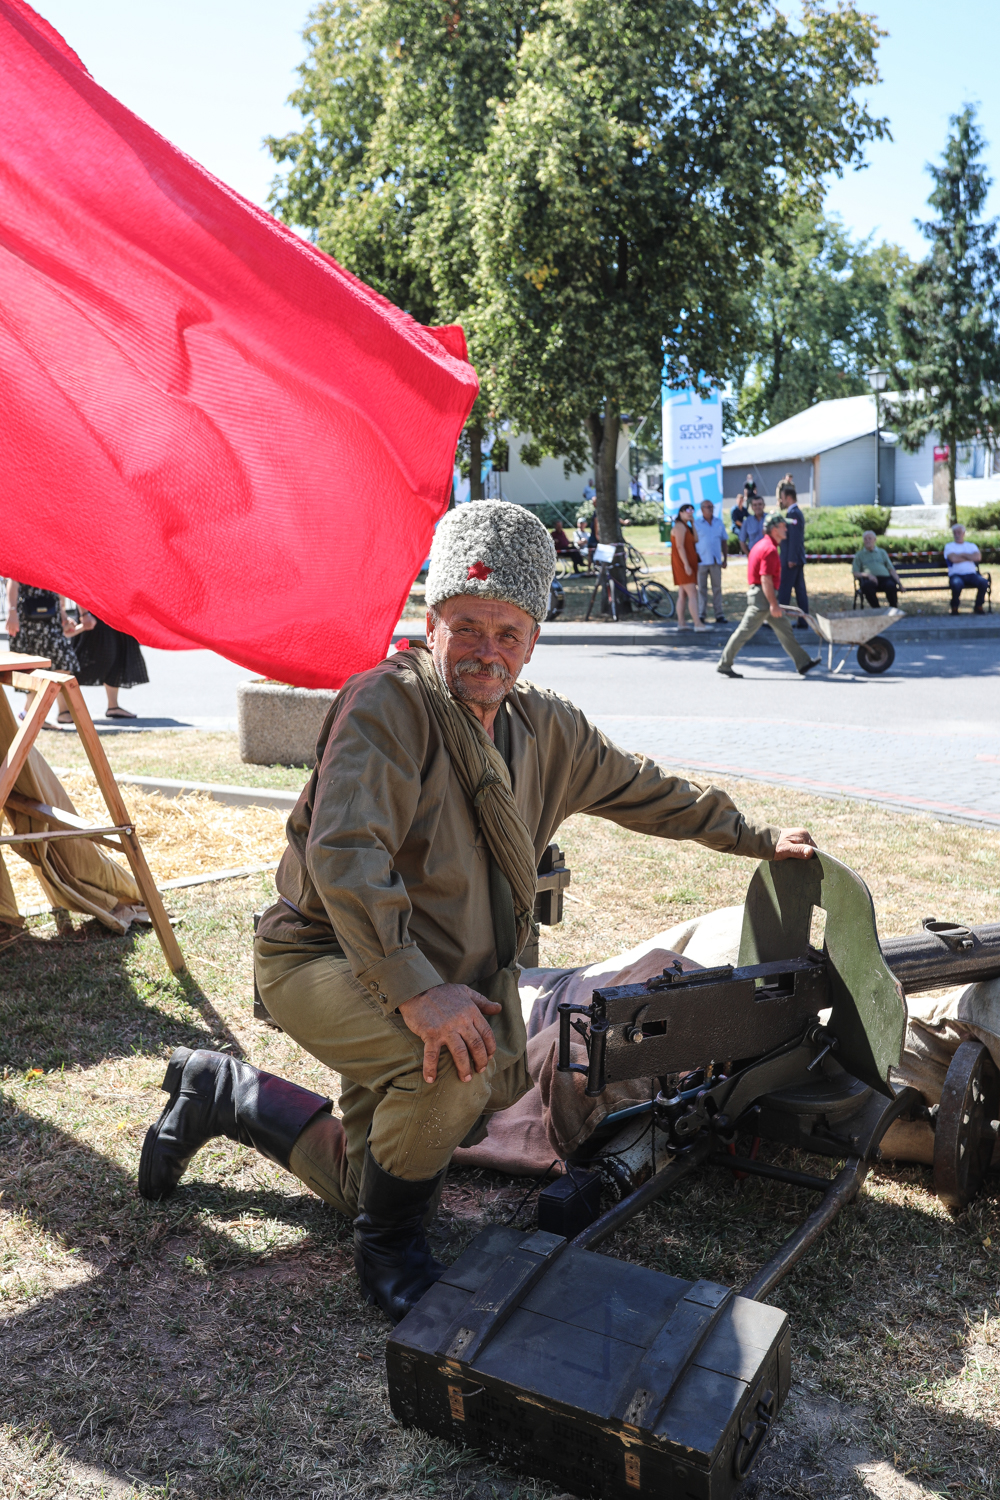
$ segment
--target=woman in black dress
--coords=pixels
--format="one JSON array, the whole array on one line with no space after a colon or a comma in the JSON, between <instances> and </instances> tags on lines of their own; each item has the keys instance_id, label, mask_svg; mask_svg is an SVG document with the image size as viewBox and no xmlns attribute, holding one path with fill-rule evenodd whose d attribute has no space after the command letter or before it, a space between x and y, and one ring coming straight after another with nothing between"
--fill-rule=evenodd
<instances>
[{"instance_id":1,"label":"woman in black dress","mask_svg":"<svg viewBox=\"0 0 1000 1500\"><path fill-rule=\"evenodd\" d=\"M104 685L107 696L106 717L110 719L134 719L136 715L119 705L118 691L149 683L148 673L137 639L108 625L86 610L82 610L79 631L75 641L79 666L78 679L82 685Z\"/></svg>"},{"instance_id":2,"label":"woman in black dress","mask_svg":"<svg viewBox=\"0 0 1000 1500\"><path fill-rule=\"evenodd\" d=\"M67 600L56 592L20 583L12 579L7 582L7 630L11 649L22 655L41 657L49 660L53 670L79 676L78 658L71 639L76 629L67 613ZM60 696L59 723L70 724L72 720L65 698Z\"/></svg>"}]
</instances>

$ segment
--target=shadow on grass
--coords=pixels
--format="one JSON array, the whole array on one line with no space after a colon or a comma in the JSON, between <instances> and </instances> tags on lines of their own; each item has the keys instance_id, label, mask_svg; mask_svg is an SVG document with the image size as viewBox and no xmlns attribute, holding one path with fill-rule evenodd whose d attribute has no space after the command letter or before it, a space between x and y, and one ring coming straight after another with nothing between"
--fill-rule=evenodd
<instances>
[{"instance_id":1,"label":"shadow on grass","mask_svg":"<svg viewBox=\"0 0 1000 1500\"><path fill-rule=\"evenodd\" d=\"M181 1045L214 1048L242 1056L244 1052L233 1032L189 973L175 977L159 964L148 974L134 958L137 935L134 929L122 938L94 921L82 924L71 937L41 937L31 928L6 948L0 960L0 1067L18 1070L40 1068L47 1072L62 1065L87 1067L106 1059L173 1049Z\"/></svg>"},{"instance_id":2,"label":"shadow on grass","mask_svg":"<svg viewBox=\"0 0 1000 1500\"><path fill-rule=\"evenodd\" d=\"M139 1199L131 1173L78 1137L0 1096L0 1155L11 1258L0 1286L0 1302L21 1304L0 1333L5 1420L27 1442L47 1433L62 1451L55 1460L92 1464L137 1481L169 1482L170 1495L236 1495L287 1491L292 1465L289 1422L276 1414L274 1391L285 1387L289 1414L306 1398L313 1402L313 1427L330 1405L326 1392L344 1383L331 1366L349 1320L367 1324L356 1336L370 1342L381 1331L355 1291L349 1256L351 1226L319 1201L248 1151L245 1157L274 1183L247 1188L193 1181L161 1204ZM309 1447L307 1422L293 1453L296 1465ZM293 1320L309 1333L292 1333Z\"/></svg>"},{"instance_id":3,"label":"shadow on grass","mask_svg":"<svg viewBox=\"0 0 1000 1500\"><path fill-rule=\"evenodd\" d=\"M131 1172L57 1124L32 1113L28 1103L3 1105L0 1121L4 1200L24 1245L20 1306L0 1334L5 1419L26 1442L50 1433L58 1464L79 1463L183 1497L367 1494L510 1497L545 1493L476 1456L392 1426L388 1421L382 1359L387 1323L362 1305L350 1263L350 1225L254 1154L224 1143L207 1148L206 1170L220 1172L218 1184L193 1179L160 1205L138 1199ZM912 1206L866 1202L844 1212L813 1258L803 1263L772 1299L791 1311L796 1341L794 1398L746 1496L896 1494L862 1487L855 1466L872 1462L951 1482L951 1492L987 1496L998 1474L996 1429L935 1399L912 1400L877 1334L886 1310L865 1280L882 1277L890 1247L934 1248L980 1235L978 1223L960 1232ZM718 1179L704 1178L642 1217L608 1248L673 1273L736 1283L789 1231L782 1218L813 1201L763 1182L722 1193ZM979 1283L915 1291L952 1380L961 1380L965 1361L954 1331L982 1316ZM840 1408L814 1384L820 1365L846 1343L879 1367L883 1399L847 1385ZM259 1174L254 1186L228 1184L234 1164ZM454 1199L469 1205L471 1183L457 1173ZM498 1179L474 1179L494 1195Z\"/></svg>"}]
</instances>

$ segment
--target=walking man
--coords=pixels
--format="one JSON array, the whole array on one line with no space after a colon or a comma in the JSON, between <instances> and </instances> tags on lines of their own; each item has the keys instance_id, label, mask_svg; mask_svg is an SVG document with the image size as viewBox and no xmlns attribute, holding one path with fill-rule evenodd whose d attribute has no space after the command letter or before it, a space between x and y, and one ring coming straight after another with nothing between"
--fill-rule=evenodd
<instances>
[{"instance_id":1,"label":"walking man","mask_svg":"<svg viewBox=\"0 0 1000 1500\"><path fill-rule=\"evenodd\" d=\"M706 499L701 504L701 517L695 520L696 549L698 556L698 611L701 624L706 623L708 583L711 578L714 611L716 623L727 623L723 611L723 602L721 573L728 563L728 535L723 520L714 516L714 504Z\"/></svg>"},{"instance_id":2,"label":"walking man","mask_svg":"<svg viewBox=\"0 0 1000 1500\"><path fill-rule=\"evenodd\" d=\"M747 607L741 622L728 640L717 668L720 674L737 679L744 675L733 670L733 663L739 651L749 642L764 623L770 624L786 652L792 659L800 675L804 675L819 663L819 658L811 659L794 638L790 625L782 614L777 594L781 576L779 548L787 532L786 518L780 514L773 514L765 521L765 536L750 551L747 570Z\"/></svg>"},{"instance_id":3,"label":"walking man","mask_svg":"<svg viewBox=\"0 0 1000 1500\"><path fill-rule=\"evenodd\" d=\"M779 495L779 505L785 516L787 529L785 539L780 546L781 578L778 594L779 604L789 604L794 589L798 608L808 612L808 600L804 575L805 560L804 517L797 503L797 493L793 483L786 482L781 488ZM808 629L807 623L800 617L795 628Z\"/></svg>"}]
</instances>

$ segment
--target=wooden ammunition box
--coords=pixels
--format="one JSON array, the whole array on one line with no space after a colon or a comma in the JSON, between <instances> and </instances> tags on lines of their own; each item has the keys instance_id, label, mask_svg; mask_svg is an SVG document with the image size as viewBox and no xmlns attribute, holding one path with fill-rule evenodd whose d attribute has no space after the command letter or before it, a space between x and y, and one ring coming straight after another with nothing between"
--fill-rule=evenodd
<instances>
[{"instance_id":1,"label":"wooden ammunition box","mask_svg":"<svg viewBox=\"0 0 1000 1500\"><path fill-rule=\"evenodd\" d=\"M484 1231L394 1331L386 1349L391 1408L400 1422L488 1453L509 1467L553 1482L580 1497L629 1500L645 1494L663 1500L724 1500L738 1488L786 1397L790 1381L788 1317L779 1310L736 1296L726 1287L704 1281L692 1283L572 1246L556 1235L497 1227Z\"/></svg>"}]
</instances>

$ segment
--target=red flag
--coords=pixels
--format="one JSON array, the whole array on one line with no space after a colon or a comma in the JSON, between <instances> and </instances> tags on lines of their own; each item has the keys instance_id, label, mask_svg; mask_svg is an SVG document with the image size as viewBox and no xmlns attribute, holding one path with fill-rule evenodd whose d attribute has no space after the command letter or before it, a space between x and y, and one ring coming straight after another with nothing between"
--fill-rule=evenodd
<instances>
[{"instance_id":1,"label":"red flag","mask_svg":"<svg viewBox=\"0 0 1000 1500\"><path fill-rule=\"evenodd\" d=\"M97 85L59 35L20 0L0 0L0 571L23 582L60 590L150 646L170 648L208 647L249 668L302 686L333 686L382 657L450 492L455 445L478 388L460 328L426 329L177 150Z\"/></svg>"}]
</instances>

